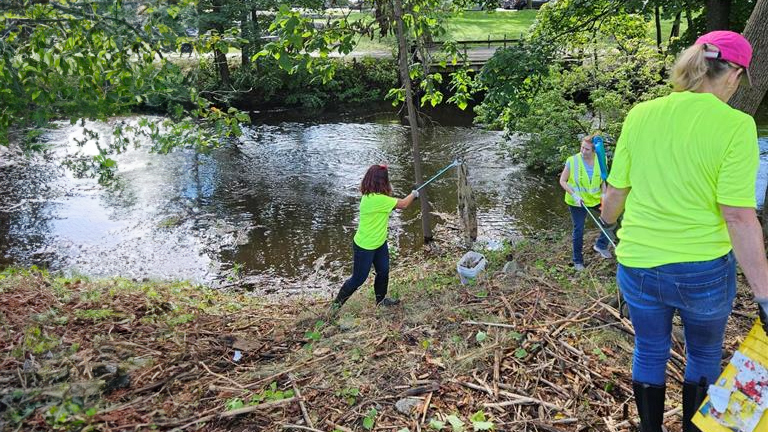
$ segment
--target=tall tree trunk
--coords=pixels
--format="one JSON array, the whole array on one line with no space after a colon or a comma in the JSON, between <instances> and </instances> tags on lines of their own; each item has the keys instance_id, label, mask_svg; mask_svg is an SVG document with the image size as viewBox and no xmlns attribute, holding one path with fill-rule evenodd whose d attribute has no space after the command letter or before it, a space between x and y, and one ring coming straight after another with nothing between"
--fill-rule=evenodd
<instances>
[{"instance_id":1,"label":"tall tree trunk","mask_svg":"<svg viewBox=\"0 0 768 432\"><path fill-rule=\"evenodd\" d=\"M693 22L692 14L690 10L691 9L686 9L685 12L687 24L687 28L690 29L692 29L694 25Z\"/></svg>"},{"instance_id":2,"label":"tall tree trunk","mask_svg":"<svg viewBox=\"0 0 768 432\"><path fill-rule=\"evenodd\" d=\"M669 39L671 40L672 38L679 37L680 33L680 29L681 19L682 12L678 12L675 17L670 33Z\"/></svg>"},{"instance_id":3,"label":"tall tree trunk","mask_svg":"<svg viewBox=\"0 0 768 432\"><path fill-rule=\"evenodd\" d=\"M408 120L412 144L412 148L414 168L414 180L417 184L421 184L422 180L422 173L420 151L420 134L419 125L409 71L408 51L405 32L403 22L403 15L402 0L394 0L394 18L396 25L396 35L398 43L398 49L399 53L398 57L399 69L401 80L405 88L406 96L405 100L408 114ZM430 218L430 206L427 197L427 189L425 188L420 191L421 218L423 235L425 243L432 241L432 236Z\"/></svg>"},{"instance_id":4,"label":"tall tree trunk","mask_svg":"<svg viewBox=\"0 0 768 432\"><path fill-rule=\"evenodd\" d=\"M707 0L706 17L707 27L707 31L722 30L729 30L730 20L731 0Z\"/></svg>"},{"instance_id":5,"label":"tall tree trunk","mask_svg":"<svg viewBox=\"0 0 768 432\"><path fill-rule=\"evenodd\" d=\"M257 8L250 11L250 17L252 26L253 38L253 49L254 53L258 52L262 49L264 40L262 38L262 31L259 25L259 17ZM258 63L254 63L255 70L258 70Z\"/></svg>"},{"instance_id":6,"label":"tall tree trunk","mask_svg":"<svg viewBox=\"0 0 768 432\"><path fill-rule=\"evenodd\" d=\"M249 22L248 17L248 12L246 11L241 14L241 33L250 41L242 45L241 50L241 67L248 67L250 64L251 50L252 42L251 42L256 35L253 34L253 28L252 23Z\"/></svg>"},{"instance_id":7,"label":"tall tree trunk","mask_svg":"<svg viewBox=\"0 0 768 432\"><path fill-rule=\"evenodd\" d=\"M659 6L655 6L654 12L656 32L656 37L657 49L660 54L662 51L661 43L662 43L661 25L660 8Z\"/></svg>"},{"instance_id":8,"label":"tall tree trunk","mask_svg":"<svg viewBox=\"0 0 768 432\"><path fill-rule=\"evenodd\" d=\"M217 69L219 75L220 83L225 87L229 87L230 83L230 73L225 53L214 47L214 63ZM225 0L215 0L212 5L214 14L220 14ZM225 33L223 25L217 22L212 27L219 35L223 35Z\"/></svg>"},{"instance_id":9,"label":"tall tree trunk","mask_svg":"<svg viewBox=\"0 0 768 432\"><path fill-rule=\"evenodd\" d=\"M749 69L752 80L752 87L740 86L729 102L731 106L754 116L768 89L768 24L768 0L758 0L747 23L743 34L751 43L754 51L751 64Z\"/></svg>"},{"instance_id":10,"label":"tall tree trunk","mask_svg":"<svg viewBox=\"0 0 768 432\"><path fill-rule=\"evenodd\" d=\"M221 84L225 87L229 87L230 83L230 73L227 61L226 54L218 49L214 49L214 53L215 63L218 71Z\"/></svg>"}]
</instances>

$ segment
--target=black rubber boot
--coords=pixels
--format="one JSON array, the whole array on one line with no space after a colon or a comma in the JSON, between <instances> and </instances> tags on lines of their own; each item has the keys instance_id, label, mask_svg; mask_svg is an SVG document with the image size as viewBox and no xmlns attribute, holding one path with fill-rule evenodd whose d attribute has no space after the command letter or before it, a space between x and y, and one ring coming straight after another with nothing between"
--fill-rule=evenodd
<instances>
[{"instance_id":1,"label":"black rubber boot","mask_svg":"<svg viewBox=\"0 0 768 432\"><path fill-rule=\"evenodd\" d=\"M707 394L707 387L708 387L706 378L702 378L699 383L684 382L683 387L683 432L701 432L699 428L692 423L693 416L701 405Z\"/></svg>"},{"instance_id":2,"label":"black rubber boot","mask_svg":"<svg viewBox=\"0 0 768 432\"><path fill-rule=\"evenodd\" d=\"M643 383L633 382L633 390L640 420L640 432L662 432L662 425L664 410L665 394L666 386L657 386Z\"/></svg>"}]
</instances>

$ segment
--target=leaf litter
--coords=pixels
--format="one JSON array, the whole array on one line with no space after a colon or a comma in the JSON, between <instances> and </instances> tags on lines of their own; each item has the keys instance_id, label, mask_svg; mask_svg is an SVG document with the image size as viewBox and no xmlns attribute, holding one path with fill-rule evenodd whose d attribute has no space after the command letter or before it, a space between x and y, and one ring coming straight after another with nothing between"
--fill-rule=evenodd
<instances>
[{"instance_id":1,"label":"leaf litter","mask_svg":"<svg viewBox=\"0 0 768 432\"><path fill-rule=\"evenodd\" d=\"M93 281L61 278L36 270L7 270L0 281L0 353L0 429L131 431L139 430L262 431L469 431L476 430L564 432L636 430L636 415L631 388L632 326L617 307L613 262L594 260L586 272L577 274L568 267L568 236L527 239L506 250L486 253L490 261L483 277L468 285L459 284L455 264L463 253L462 240L447 223L435 237L453 239L432 247L422 256L399 257L391 272L390 293L403 299L400 307L374 308L370 282L356 294L334 319L328 313L328 297L259 298L246 292L213 290L184 283L139 283L118 279ZM684 353L682 341L675 339L668 373L667 428L678 432ZM725 351L732 354L753 321L752 311L740 310L750 297L742 280L735 311L727 331ZM508 261L515 261L512 274L501 270Z\"/></svg>"}]
</instances>

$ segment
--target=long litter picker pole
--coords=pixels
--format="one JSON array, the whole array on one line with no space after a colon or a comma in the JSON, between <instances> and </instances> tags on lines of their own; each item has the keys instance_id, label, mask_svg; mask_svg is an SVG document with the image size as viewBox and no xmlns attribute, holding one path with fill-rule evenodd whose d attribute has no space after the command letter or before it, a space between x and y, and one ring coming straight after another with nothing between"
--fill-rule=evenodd
<instances>
[{"instance_id":1,"label":"long litter picker pole","mask_svg":"<svg viewBox=\"0 0 768 432\"><path fill-rule=\"evenodd\" d=\"M415 189L417 191L418 191L423 188L436 179L448 170L453 167L459 165L459 163L458 159L456 159L450 164L444 168L436 174L431 178Z\"/></svg>"},{"instance_id":2,"label":"long litter picker pole","mask_svg":"<svg viewBox=\"0 0 768 432\"><path fill-rule=\"evenodd\" d=\"M593 221L598 227L601 231L606 237L613 247L616 248L616 245L609 234L604 229L602 224L598 221L587 206L586 206L582 200L581 205Z\"/></svg>"}]
</instances>

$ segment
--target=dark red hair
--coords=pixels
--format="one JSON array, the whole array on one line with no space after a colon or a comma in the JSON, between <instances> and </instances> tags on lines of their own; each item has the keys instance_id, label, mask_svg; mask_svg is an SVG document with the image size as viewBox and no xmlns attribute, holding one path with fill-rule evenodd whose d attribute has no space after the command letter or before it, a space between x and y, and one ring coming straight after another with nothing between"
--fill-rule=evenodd
<instances>
[{"instance_id":1,"label":"dark red hair","mask_svg":"<svg viewBox=\"0 0 768 432\"><path fill-rule=\"evenodd\" d=\"M392 195L392 189L389 180L387 166L378 164L370 166L363 178L360 186L360 190L363 195L374 193L388 195Z\"/></svg>"}]
</instances>

